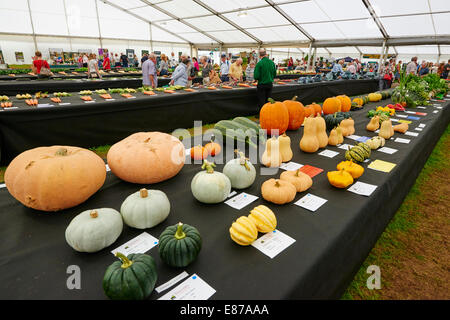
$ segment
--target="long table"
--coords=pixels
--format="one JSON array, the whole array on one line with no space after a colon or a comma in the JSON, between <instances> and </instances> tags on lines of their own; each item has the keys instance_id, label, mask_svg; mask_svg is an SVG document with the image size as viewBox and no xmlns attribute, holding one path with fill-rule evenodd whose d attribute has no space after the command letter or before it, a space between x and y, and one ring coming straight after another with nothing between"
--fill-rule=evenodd
<instances>
[{"instance_id":1,"label":"long table","mask_svg":"<svg viewBox=\"0 0 450 320\"><path fill-rule=\"evenodd\" d=\"M161 261L156 246L147 252L155 259L158 272L157 287L184 271L191 275L195 273L217 291L210 299L327 299L340 297L405 197L441 135L450 122L450 102L418 110L427 114L409 124L409 131L420 133L416 137L397 133L393 136L410 139L408 144L387 140L385 146L399 150L392 155L373 150L370 161L378 159L395 163L394 169L389 173L372 170L364 162L365 173L357 181L377 185L376 190L368 197L332 187L327 181L326 172L336 169L336 165L344 159L344 150L332 146L325 148L340 153L332 159L317 154L304 154L298 147L303 129L288 131L294 156L292 161L321 168L323 172L313 178L313 185L307 192L299 193L292 203L280 206L269 203L261 198L260 186L266 179L279 177L280 172L269 175L260 175L260 166L256 163L257 175L255 183L243 192L260 197L240 211L225 204L207 205L195 201L190 190L190 181L200 169L200 164L186 164L177 176L161 183L144 187L165 191L171 203L171 212L168 218L158 226L144 231L157 238L164 229L181 221L196 227L202 235L203 246L198 259L186 268L170 268ZM66 244L64 235L67 225L78 213L92 208L109 207L118 210L126 197L144 186L123 182L109 172L104 186L86 202L74 208L55 213L44 213L26 208L10 196L6 189L0 189L0 281L2 288L0 298L7 299L106 299L102 289L102 280L106 267L117 259L110 252L143 232L126 226L118 240L111 246L96 253L89 254L76 252ZM259 204L267 205L275 212L278 222L277 229L296 240L272 260L254 247L241 247L230 239L228 230L232 222ZM365 131L367 110L379 105L372 103L353 113L357 136L373 136L377 133ZM316 211L312 212L293 204L308 193L321 197L328 201ZM81 290L67 290L67 267L77 265L81 271ZM157 299L167 292L153 292L149 299ZM354 140L346 138L344 143L355 144ZM222 172L223 165L218 164L216 170ZM422 131L414 130L424 124ZM412 116L399 111L399 115Z\"/></svg>"},{"instance_id":2,"label":"long table","mask_svg":"<svg viewBox=\"0 0 450 320\"><path fill-rule=\"evenodd\" d=\"M255 115L260 111L257 105L256 88L241 88L213 90L201 89L194 93L181 91L174 94L158 93L154 97L135 93L136 99L126 99L117 94L112 94L115 100L107 102L95 94L96 103L83 103L76 92L72 97L62 99L64 103L70 103L70 105L51 104L55 107L30 107L14 98L12 100L17 109L6 109L0 112L0 131L1 163L7 164L19 153L38 146L64 144L89 147L114 143L137 131L159 131L170 132L177 128L191 128L194 120L202 120L204 124L214 123L220 120L242 115ZM340 94L354 95L376 91L378 87L377 80L341 80L337 81L308 84L293 83L273 86L273 98L281 101L289 99L296 95L303 103L319 102L328 97ZM50 104L49 99L41 99L40 104Z\"/></svg>"},{"instance_id":3,"label":"long table","mask_svg":"<svg viewBox=\"0 0 450 320\"><path fill-rule=\"evenodd\" d=\"M134 73L118 74L111 74L103 75L104 80L94 79L87 79L86 75L72 76L64 76L60 75L47 79L36 80L35 77L27 75L19 75L15 77L4 76L0 76L0 95L9 95L14 96L18 94L28 93L33 94L38 91L45 92L58 92L63 91L70 92L84 90L90 90L114 88L136 88L142 86L142 75ZM278 75L277 78L281 80L292 80L309 75L296 75L288 74L286 75ZM169 85L170 77L158 77L158 86L164 86ZM202 83L204 78L195 76L192 83Z\"/></svg>"}]
</instances>

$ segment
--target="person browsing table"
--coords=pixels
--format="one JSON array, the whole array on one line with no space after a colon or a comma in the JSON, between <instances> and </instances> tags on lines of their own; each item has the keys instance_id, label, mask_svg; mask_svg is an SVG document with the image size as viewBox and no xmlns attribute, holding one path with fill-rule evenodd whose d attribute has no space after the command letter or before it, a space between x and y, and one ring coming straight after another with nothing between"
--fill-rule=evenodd
<instances>
[{"instance_id":1,"label":"person browsing table","mask_svg":"<svg viewBox=\"0 0 450 320\"><path fill-rule=\"evenodd\" d=\"M222 82L226 82L229 81L229 72L230 64L228 60L227 59L226 54L222 54L221 56L220 69L220 79Z\"/></svg>"},{"instance_id":2,"label":"person browsing table","mask_svg":"<svg viewBox=\"0 0 450 320\"><path fill-rule=\"evenodd\" d=\"M158 80L157 79L156 57L157 56L153 53L149 53L147 61L146 59L142 65L143 83L144 86L151 86L152 88L156 88Z\"/></svg>"},{"instance_id":3,"label":"person browsing table","mask_svg":"<svg viewBox=\"0 0 450 320\"><path fill-rule=\"evenodd\" d=\"M180 58L181 58L181 62L176 68L173 73L171 78L170 85L177 85L186 86L188 81L188 74L187 70L189 61L187 54L183 54Z\"/></svg>"},{"instance_id":4,"label":"person browsing table","mask_svg":"<svg viewBox=\"0 0 450 320\"><path fill-rule=\"evenodd\" d=\"M259 53L260 57L260 61L256 64L254 72L254 79L258 81L257 90L258 106L261 107L266 103L271 95L273 86L273 81L276 75L276 67L273 61L269 59L266 53L265 49L260 49Z\"/></svg>"},{"instance_id":5,"label":"person browsing table","mask_svg":"<svg viewBox=\"0 0 450 320\"><path fill-rule=\"evenodd\" d=\"M242 62L243 62L242 58L238 58L234 63L232 63L229 69L229 77L234 81L242 81L243 73L242 66Z\"/></svg>"}]
</instances>

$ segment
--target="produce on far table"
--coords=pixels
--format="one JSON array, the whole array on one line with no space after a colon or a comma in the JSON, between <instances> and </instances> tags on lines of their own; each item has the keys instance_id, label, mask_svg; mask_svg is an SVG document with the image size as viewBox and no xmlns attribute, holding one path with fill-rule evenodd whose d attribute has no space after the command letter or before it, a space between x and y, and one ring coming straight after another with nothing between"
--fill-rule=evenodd
<instances>
[{"instance_id":1,"label":"produce on far table","mask_svg":"<svg viewBox=\"0 0 450 320\"><path fill-rule=\"evenodd\" d=\"M122 218L119 212L110 208L101 208L99 209L88 210L82 212L72 219L65 232L65 237L68 244L75 250L79 252L86 252L90 253L99 251L109 246L115 242L122 232L123 226Z\"/></svg>"},{"instance_id":2,"label":"produce on far table","mask_svg":"<svg viewBox=\"0 0 450 320\"><path fill-rule=\"evenodd\" d=\"M157 273L155 261L151 256L144 254L131 254L126 256L118 252L114 255L120 259L109 266L104 274L102 286L106 296L113 300L144 300L150 295L154 288L157 280Z\"/></svg>"}]
</instances>

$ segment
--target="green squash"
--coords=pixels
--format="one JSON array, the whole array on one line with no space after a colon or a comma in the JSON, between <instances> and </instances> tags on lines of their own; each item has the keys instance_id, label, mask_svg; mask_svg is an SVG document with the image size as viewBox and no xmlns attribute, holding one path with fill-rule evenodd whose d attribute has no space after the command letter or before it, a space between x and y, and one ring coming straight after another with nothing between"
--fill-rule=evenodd
<instances>
[{"instance_id":1,"label":"green squash","mask_svg":"<svg viewBox=\"0 0 450 320\"><path fill-rule=\"evenodd\" d=\"M200 202L205 203L212 204L222 202L227 199L231 191L231 182L229 178L224 174L219 172L214 171L215 164L204 160L204 163L202 167L203 171L197 173L193 178L191 182L191 190L194 197Z\"/></svg>"},{"instance_id":2,"label":"green squash","mask_svg":"<svg viewBox=\"0 0 450 320\"><path fill-rule=\"evenodd\" d=\"M161 234L159 238L158 248L161 259L168 265L174 267L185 267L191 263L197 258L202 246L202 239L197 229L191 226L180 222L176 225L166 228Z\"/></svg>"},{"instance_id":3,"label":"green squash","mask_svg":"<svg viewBox=\"0 0 450 320\"><path fill-rule=\"evenodd\" d=\"M223 173L230 179L232 188L241 189L247 188L252 185L256 177L256 171L252 163L248 161L243 152L238 152L239 158L233 159L227 162L223 169Z\"/></svg>"},{"instance_id":4,"label":"green squash","mask_svg":"<svg viewBox=\"0 0 450 320\"><path fill-rule=\"evenodd\" d=\"M142 300L148 297L153 290L157 280L157 275L155 261L151 256L144 254L131 254L127 257L120 253L116 253L116 256L122 261L116 261L107 268L103 280L103 289L105 293L110 299L117 300Z\"/></svg>"},{"instance_id":5,"label":"green squash","mask_svg":"<svg viewBox=\"0 0 450 320\"><path fill-rule=\"evenodd\" d=\"M365 151L366 152L365 159L370 158L371 153L371 149L370 146L365 143L361 142L362 143L358 143L358 146L362 147Z\"/></svg>"}]
</instances>

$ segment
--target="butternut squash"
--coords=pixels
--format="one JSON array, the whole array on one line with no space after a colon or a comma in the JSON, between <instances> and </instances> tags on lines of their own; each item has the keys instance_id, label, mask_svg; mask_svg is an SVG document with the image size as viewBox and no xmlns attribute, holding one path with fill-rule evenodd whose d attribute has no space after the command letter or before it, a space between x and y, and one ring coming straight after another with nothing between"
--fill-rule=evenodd
<instances>
[{"instance_id":1,"label":"butternut squash","mask_svg":"<svg viewBox=\"0 0 450 320\"><path fill-rule=\"evenodd\" d=\"M367 125L366 128L369 131L373 131L371 132L378 130L380 126L379 121L379 116L374 116Z\"/></svg>"},{"instance_id":2,"label":"butternut squash","mask_svg":"<svg viewBox=\"0 0 450 320\"><path fill-rule=\"evenodd\" d=\"M385 139L389 139L391 138L393 134L393 130L391 121L390 119L382 122L381 127L379 131L379 136Z\"/></svg>"},{"instance_id":3,"label":"butternut squash","mask_svg":"<svg viewBox=\"0 0 450 320\"><path fill-rule=\"evenodd\" d=\"M400 124L399 124L393 127L394 131L402 133L404 133L408 130L409 126L407 123L402 123Z\"/></svg>"},{"instance_id":4,"label":"butternut squash","mask_svg":"<svg viewBox=\"0 0 450 320\"><path fill-rule=\"evenodd\" d=\"M293 156L293 153L291 147L291 141L290 137L285 134L287 133L283 133L278 139L279 141L279 145L281 156L282 162L287 162L291 160Z\"/></svg>"},{"instance_id":5,"label":"butternut squash","mask_svg":"<svg viewBox=\"0 0 450 320\"><path fill-rule=\"evenodd\" d=\"M266 148L262 156L261 161L262 164L267 167L279 167L282 163L282 156L280 150L279 140L277 138L273 137L269 139L268 139L266 143Z\"/></svg>"},{"instance_id":6,"label":"butternut squash","mask_svg":"<svg viewBox=\"0 0 450 320\"><path fill-rule=\"evenodd\" d=\"M328 137L326 131L326 124L324 118L323 119L320 115L315 118L316 126L316 135L319 142L319 148L323 148L327 146L328 144Z\"/></svg>"},{"instance_id":7,"label":"butternut squash","mask_svg":"<svg viewBox=\"0 0 450 320\"><path fill-rule=\"evenodd\" d=\"M335 146L340 143L339 142L338 135L336 127L330 131L330 134L328 140L328 145Z\"/></svg>"},{"instance_id":8,"label":"butternut squash","mask_svg":"<svg viewBox=\"0 0 450 320\"><path fill-rule=\"evenodd\" d=\"M342 144L344 142L344 138L342 133L342 129L339 125L336 129L338 140L338 144Z\"/></svg>"},{"instance_id":9,"label":"butternut squash","mask_svg":"<svg viewBox=\"0 0 450 320\"><path fill-rule=\"evenodd\" d=\"M341 121L340 126L342 128L342 132L343 136L347 136L352 135L355 131L354 125L354 121L352 118L348 118Z\"/></svg>"},{"instance_id":10,"label":"butternut squash","mask_svg":"<svg viewBox=\"0 0 450 320\"><path fill-rule=\"evenodd\" d=\"M314 119L315 118L309 117L305 119L304 124L304 130L302 138L299 145L301 150L308 153L312 153L316 152L319 148L319 140L317 139L316 132L316 123Z\"/></svg>"}]
</instances>

